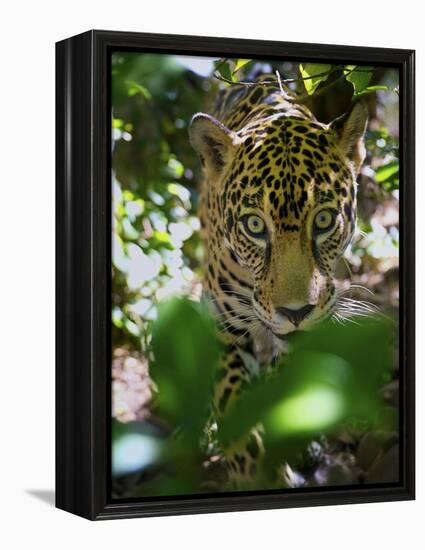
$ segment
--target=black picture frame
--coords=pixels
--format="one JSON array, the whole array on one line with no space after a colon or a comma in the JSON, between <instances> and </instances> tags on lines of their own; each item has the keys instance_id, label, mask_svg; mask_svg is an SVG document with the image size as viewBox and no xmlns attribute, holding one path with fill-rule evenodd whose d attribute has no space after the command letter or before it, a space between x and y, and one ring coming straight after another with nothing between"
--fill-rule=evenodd
<instances>
[{"instance_id":1,"label":"black picture frame","mask_svg":"<svg viewBox=\"0 0 425 550\"><path fill-rule=\"evenodd\" d=\"M414 51L410 50L262 41L252 40L101 31L90 31L56 43L56 232L57 282L56 327L56 507L92 520L102 519L279 508L414 499L415 472L414 311L414 162L415 118ZM400 73L400 161L403 186L400 203L401 249L400 290L400 401L401 423L400 484L388 485L290 490L277 493L240 493L149 499L132 502L112 501L109 495L110 461L110 349L109 340L111 192L110 177L110 55L113 50L131 50L145 52L234 57L284 58L297 61L358 63L397 67Z\"/></svg>"}]
</instances>

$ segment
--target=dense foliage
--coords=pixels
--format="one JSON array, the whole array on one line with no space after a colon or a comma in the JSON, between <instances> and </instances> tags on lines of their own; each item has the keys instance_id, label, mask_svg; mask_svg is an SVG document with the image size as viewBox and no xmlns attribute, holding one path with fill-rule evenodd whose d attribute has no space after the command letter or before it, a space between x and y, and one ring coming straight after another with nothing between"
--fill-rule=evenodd
<instances>
[{"instance_id":1,"label":"dense foliage","mask_svg":"<svg viewBox=\"0 0 425 550\"><path fill-rule=\"evenodd\" d=\"M366 138L368 156L359 181L359 228L337 273L341 287L352 285L352 293L372 301L391 319L397 318L398 296L398 84L396 71L380 68L268 62L259 60L209 60L148 54L115 53L112 61L113 229L112 303L114 452L113 464L117 494L143 495L224 489L219 464L221 438L234 436L261 419L268 424L270 461L287 459L298 473L298 484L321 484L304 464L323 464L324 452L333 461L342 448L335 443L344 434L344 449L356 455L364 434L395 431L394 412L376 398L378 387L396 388L397 372L388 351L394 348L388 324L376 321L358 325L321 327L299 342L294 339L293 350L277 384L260 378L251 397L262 406L250 407L249 401L240 403L241 410L232 413L220 434L208 421L208 404L217 352L212 324L199 304L204 259L197 218L199 165L188 139L188 125L194 112L205 111L219 88L237 82L249 83L259 74L268 73L299 94L302 101L325 123L344 113L354 98L362 96L369 106L370 120ZM344 464L345 482L359 482L353 468ZM329 414L322 419L315 413L326 401ZM365 395L363 408L354 402L352 395ZM166 304L168 298L176 295L191 298ZM328 470L323 483L335 483ZM313 406L311 415L296 414ZM387 400L394 406L394 388ZM256 409L256 419L245 412Z\"/></svg>"}]
</instances>

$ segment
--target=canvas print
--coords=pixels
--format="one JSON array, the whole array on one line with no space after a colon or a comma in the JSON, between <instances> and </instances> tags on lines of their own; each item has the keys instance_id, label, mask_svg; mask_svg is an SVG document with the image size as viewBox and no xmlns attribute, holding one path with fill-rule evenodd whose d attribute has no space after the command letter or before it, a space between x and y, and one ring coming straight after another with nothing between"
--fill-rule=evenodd
<instances>
[{"instance_id":1,"label":"canvas print","mask_svg":"<svg viewBox=\"0 0 425 550\"><path fill-rule=\"evenodd\" d=\"M110 58L112 239L111 246L111 496L119 500L222 493L327 490L395 484L399 482L399 374L398 370L399 250L399 76L395 68L363 65L312 63L305 60L214 58L114 50Z\"/></svg>"}]
</instances>

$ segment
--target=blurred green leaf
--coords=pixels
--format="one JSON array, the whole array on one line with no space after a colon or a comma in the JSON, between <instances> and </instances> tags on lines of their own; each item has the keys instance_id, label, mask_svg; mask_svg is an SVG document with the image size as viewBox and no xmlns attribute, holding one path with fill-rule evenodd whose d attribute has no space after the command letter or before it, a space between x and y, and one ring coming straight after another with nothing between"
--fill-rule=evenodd
<instances>
[{"instance_id":1,"label":"blurred green leaf","mask_svg":"<svg viewBox=\"0 0 425 550\"><path fill-rule=\"evenodd\" d=\"M375 175L375 179L378 183L382 183L388 180L393 176L399 172L399 160L394 160L384 165L379 167L376 171Z\"/></svg>"},{"instance_id":2,"label":"blurred green leaf","mask_svg":"<svg viewBox=\"0 0 425 550\"><path fill-rule=\"evenodd\" d=\"M112 128L115 129L119 129L123 127L124 123L121 119L113 118L112 121Z\"/></svg>"},{"instance_id":3,"label":"blurred green leaf","mask_svg":"<svg viewBox=\"0 0 425 550\"><path fill-rule=\"evenodd\" d=\"M152 99L152 95L149 91L145 86L143 86L137 82L127 80L126 82L128 86L128 95L131 96L135 96L133 95L139 94L146 100L150 100Z\"/></svg>"},{"instance_id":4,"label":"blurred green leaf","mask_svg":"<svg viewBox=\"0 0 425 550\"><path fill-rule=\"evenodd\" d=\"M151 369L152 375L159 388L159 408L172 426L180 426L187 436L195 440L199 437L208 416L215 373L219 355L219 346L213 322L202 306L186 299L174 298L159 305L158 310L158 317L152 329L152 347L155 359Z\"/></svg>"},{"instance_id":5,"label":"blurred green leaf","mask_svg":"<svg viewBox=\"0 0 425 550\"><path fill-rule=\"evenodd\" d=\"M292 361L299 373L299 381L293 381L291 392L284 390L284 396L265 418L266 429L273 435L286 437L296 433L314 433L326 429L340 421L347 412L344 396L347 384L350 380L350 365L340 357L335 355L321 352L298 352L296 357L292 357Z\"/></svg>"},{"instance_id":6,"label":"blurred green leaf","mask_svg":"<svg viewBox=\"0 0 425 550\"><path fill-rule=\"evenodd\" d=\"M390 323L381 319L370 318L359 321L357 325L341 326L325 323L313 330L293 337L291 353L284 359L278 372L271 379L260 379L231 409L219 428L219 435L223 442L233 441L245 436L259 421L265 424L268 439L281 438L284 433L288 438L298 425L298 435L314 434L321 429L328 428L341 420L342 415L346 418L353 416L371 420L378 409L377 391L384 375L391 366ZM295 410L299 412L302 404L310 407L303 418L292 416ZM327 410L325 396L329 397Z\"/></svg>"},{"instance_id":7,"label":"blurred green leaf","mask_svg":"<svg viewBox=\"0 0 425 550\"><path fill-rule=\"evenodd\" d=\"M183 176L184 172L184 168L183 164L176 159L174 158L170 158L168 162L168 166L170 177L173 177L179 179Z\"/></svg>"},{"instance_id":8,"label":"blurred green leaf","mask_svg":"<svg viewBox=\"0 0 425 550\"><path fill-rule=\"evenodd\" d=\"M118 328L122 328L124 324L123 321L123 314L120 308L116 307L112 309L112 321L114 325Z\"/></svg>"},{"instance_id":9,"label":"blurred green leaf","mask_svg":"<svg viewBox=\"0 0 425 550\"><path fill-rule=\"evenodd\" d=\"M134 240L138 238L139 237L139 233L133 226L128 218L124 218L122 221L122 226L124 234L125 237L129 240Z\"/></svg>"}]
</instances>

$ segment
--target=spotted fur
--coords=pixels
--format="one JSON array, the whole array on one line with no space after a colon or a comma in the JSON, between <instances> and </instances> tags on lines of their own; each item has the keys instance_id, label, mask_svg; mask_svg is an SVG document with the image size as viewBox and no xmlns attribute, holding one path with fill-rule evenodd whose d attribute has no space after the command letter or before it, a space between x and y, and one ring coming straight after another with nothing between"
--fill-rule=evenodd
<instances>
[{"instance_id":1,"label":"spotted fur","mask_svg":"<svg viewBox=\"0 0 425 550\"><path fill-rule=\"evenodd\" d=\"M349 113L330 124L319 123L305 106L296 103L296 98L273 85L258 84L252 87L232 86L220 92L212 114L198 113L193 117L190 135L192 145L199 154L203 168L200 211L203 237L207 254L207 272L204 287L223 328L223 339L229 346L220 368L214 404L218 419L253 377L252 364L267 365L282 352L286 335L298 329L304 330L331 314L336 300L334 273L337 262L352 238L356 217L356 177L364 158L363 138L367 117L364 106L357 102ZM227 453L231 470L246 478L251 477L261 454L261 439L254 431L244 449ZM255 458L249 450L249 444L257 441Z\"/></svg>"}]
</instances>

